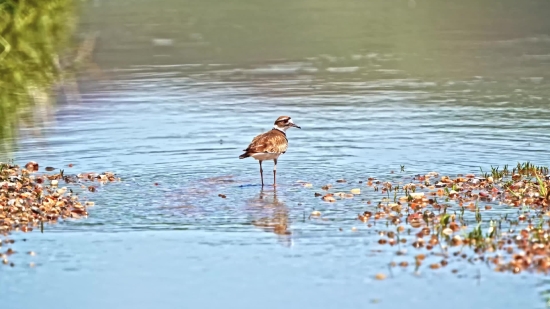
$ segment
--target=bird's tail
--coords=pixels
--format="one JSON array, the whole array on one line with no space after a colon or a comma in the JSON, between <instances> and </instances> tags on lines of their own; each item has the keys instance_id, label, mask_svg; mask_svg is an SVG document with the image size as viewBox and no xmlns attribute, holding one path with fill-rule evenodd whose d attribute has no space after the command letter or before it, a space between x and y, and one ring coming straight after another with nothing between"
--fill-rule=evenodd
<instances>
[{"instance_id":1,"label":"bird's tail","mask_svg":"<svg viewBox=\"0 0 550 309\"><path fill-rule=\"evenodd\" d=\"M246 152L242 154L239 156L239 159L243 159L251 156L250 155L248 152Z\"/></svg>"}]
</instances>

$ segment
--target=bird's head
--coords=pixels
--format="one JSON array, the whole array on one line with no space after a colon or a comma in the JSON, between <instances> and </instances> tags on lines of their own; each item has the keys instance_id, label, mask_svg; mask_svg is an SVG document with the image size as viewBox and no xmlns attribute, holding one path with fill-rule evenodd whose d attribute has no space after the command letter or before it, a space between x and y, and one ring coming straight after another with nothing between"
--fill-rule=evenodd
<instances>
[{"instance_id":1,"label":"bird's head","mask_svg":"<svg viewBox=\"0 0 550 309\"><path fill-rule=\"evenodd\" d=\"M297 125L292 121L291 117L287 116L281 116L279 117L278 117L274 124L274 128L279 130L283 131L283 132L292 127L295 127L301 129L301 127Z\"/></svg>"}]
</instances>

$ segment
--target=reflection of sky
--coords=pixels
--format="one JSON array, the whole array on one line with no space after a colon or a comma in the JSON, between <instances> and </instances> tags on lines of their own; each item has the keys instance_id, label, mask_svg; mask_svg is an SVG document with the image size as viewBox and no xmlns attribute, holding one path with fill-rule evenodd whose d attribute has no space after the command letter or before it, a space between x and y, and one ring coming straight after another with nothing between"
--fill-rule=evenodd
<instances>
[{"instance_id":1,"label":"reflection of sky","mask_svg":"<svg viewBox=\"0 0 550 309\"><path fill-rule=\"evenodd\" d=\"M361 308L369 305L381 308L404 308L415 306L426 308L440 308L442 301L467 307L484 308L529 308L538 298L533 278L526 279L498 274L484 266L479 267L481 278L478 286L475 271L462 278L450 274L451 265L440 271L423 271L419 277L412 276L411 270L393 269L394 277L381 281L372 280L376 272L387 272L387 262L393 254L386 254L384 259L374 258L369 245L361 238L341 236L331 238L329 242L320 238L301 239L290 249L277 244L277 240L268 233L242 233L237 242L235 233L224 233L192 231L157 232L42 234L21 245L21 251L36 250L36 245L41 244L37 257L24 257L37 262L37 268L29 269L22 265L3 272L0 282L3 288L0 292L5 303L4 308L34 308L39 303L45 308L88 308L250 308L257 307L260 303L262 308ZM59 296L58 291L65 291L70 286L72 291ZM16 271L18 278L7 281Z\"/></svg>"},{"instance_id":2,"label":"reflection of sky","mask_svg":"<svg viewBox=\"0 0 550 309\"><path fill-rule=\"evenodd\" d=\"M369 94L370 89L339 90L332 94L316 94L315 90L289 97L250 92L260 87L242 82L238 85L218 82L216 86L200 84L195 87L192 81L164 90L163 84L175 82L158 80L143 82L133 81L131 86L120 84L120 92L96 92L81 105L59 109L55 125L45 131L46 138L35 140L30 138L22 140L16 159L45 161L60 165L71 163L92 169L111 169L129 172L155 170L161 173L177 169L184 174L200 173L207 177L216 176L222 171L237 174L256 173L256 164L250 160L235 160L253 136L271 127L275 117L290 114L304 129L288 131L290 147L280 162L282 177L315 171L328 175L341 171L379 167L386 170L402 164L420 170L442 169L451 172L463 172L464 167L475 170L480 166L511 164L525 160L546 164L544 152L549 137L543 134L549 114L537 104L521 108L510 102L521 96L527 97L534 85L527 83L519 95L509 88L493 88L492 82L478 82L474 89L466 84L449 89L421 85L407 81L388 83L381 81L379 89ZM324 81L314 81L313 85L320 88L328 87ZM141 82L153 86L151 91L140 89ZM273 83L275 88L284 89L285 85ZM346 87L344 81L336 87ZM488 99L490 93L496 98Z\"/></svg>"}]
</instances>

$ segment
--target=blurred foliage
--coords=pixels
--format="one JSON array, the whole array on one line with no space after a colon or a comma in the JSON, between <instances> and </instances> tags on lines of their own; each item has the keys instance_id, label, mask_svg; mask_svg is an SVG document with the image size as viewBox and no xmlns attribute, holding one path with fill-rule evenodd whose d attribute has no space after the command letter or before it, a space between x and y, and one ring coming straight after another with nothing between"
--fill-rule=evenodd
<instances>
[{"instance_id":1,"label":"blurred foliage","mask_svg":"<svg viewBox=\"0 0 550 309\"><path fill-rule=\"evenodd\" d=\"M29 126L33 126L36 118L33 114L33 108L39 105L51 105L51 95L54 85L63 79L68 70L63 70L61 52L69 46L71 37L76 24L75 7L73 0L0 0L0 150L7 150L13 147L18 127L23 123Z\"/></svg>"}]
</instances>

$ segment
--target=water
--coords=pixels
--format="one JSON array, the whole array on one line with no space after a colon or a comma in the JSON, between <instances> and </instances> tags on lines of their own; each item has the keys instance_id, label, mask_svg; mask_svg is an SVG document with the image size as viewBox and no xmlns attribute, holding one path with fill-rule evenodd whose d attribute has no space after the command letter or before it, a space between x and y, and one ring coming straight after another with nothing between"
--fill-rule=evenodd
<instances>
[{"instance_id":1,"label":"water","mask_svg":"<svg viewBox=\"0 0 550 309\"><path fill-rule=\"evenodd\" d=\"M61 101L41 132L24 129L14 152L6 155L22 163L30 160L71 171L115 171L125 181L106 185L90 196L96 202L88 219L47 226L45 233L15 234L17 252L37 251L37 257L18 255L15 268L2 267L0 295L11 309L42 306L97 308L252 307L338 308L370 305L382 308L460 306L483 308L542 308L545 304L543 275L498 275L488 267L461 262L438 271L423 270L417 277L411 269L394 268L392 279L373 281L374 273L387 272L389 261L401 261L394 248L378 245L377 227L368 227L356 219L357 214L375 207L364 202L379 198L357 181L372 177L407 181L415 174L434 170L451 175L524 161L550 166L546 153L549 137L550 22L546 18L550 8L546 1L465 3L354 1L298 1L293 3L185 1L95 1L82 8L81 31L100 31L93 59L101 69L101 79L87 73L80 78L81 102ZM277 187L260 188L258 163L237 157L255 135L270 128L279 115L290 115L303 130L289 130L290 149L278 162ZM327 182L344 191L358 186L364 191L360 198L330 204L312 196ZM264 164L265 183L272 184L271 163ZM326 221L307 218L313 209L322 211ZM297 180L313 183L313 189L303 188ZM30 260L37 263L37 268L24 267ZM344 177L349 183L334 183ZM510 212L503 206L495 212ZM459 276L450 272L459 266Z\"/></svg>"}]
</instances>

